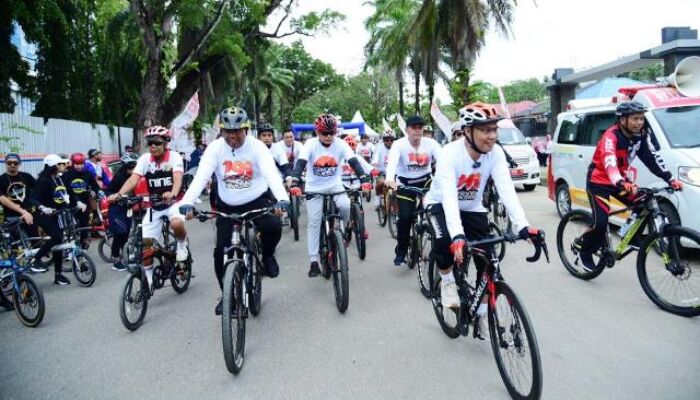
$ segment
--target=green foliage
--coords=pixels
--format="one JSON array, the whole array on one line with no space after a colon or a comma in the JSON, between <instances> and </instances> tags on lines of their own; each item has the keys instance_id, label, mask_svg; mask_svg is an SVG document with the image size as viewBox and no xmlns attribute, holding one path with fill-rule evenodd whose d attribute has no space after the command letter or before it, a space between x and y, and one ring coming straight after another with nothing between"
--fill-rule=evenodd
<instances>
[{"instance_id":1,"label":"green foliage","mask_svg":"<svg viewBox=\"0 0 700 400\"><path fill-rule=\"evenodd\" d=\"M328 33L330 29L335 27L340 22L345 21L345 15L336 11L327 9L319 13L315 12L311 12L296 19L292 20L290 24L293 29L298 32L311 32Z\"/></svg>"},{"instance_id":2,"label":"green foliage","mask_svg":"<svg viewBox=\"0 0 700 400\"><path fill-rule=\"evenodd\" d=\"M502 88L506 102L511 103L528 100L536 102L544 100L548 95L547 90L543 83L536 78L531 78L524 80L519 80L513 81L502 87ZM487 100L490 103L499 103L500 101L495 87L489 93Z\"/></svg>"},{"instance_id":3,"label":"green foliage","mask_svg":"<svg viewBox=\"0 0 700 400\"><path fill-rule=\"evenodd\" d=\"M617 76L621 77L625 77L643 82L654 83L656 82L656 78L663 77L664 75L664 66L662 62L659 62L642 67Z\"/></svg>"}]
</instances>

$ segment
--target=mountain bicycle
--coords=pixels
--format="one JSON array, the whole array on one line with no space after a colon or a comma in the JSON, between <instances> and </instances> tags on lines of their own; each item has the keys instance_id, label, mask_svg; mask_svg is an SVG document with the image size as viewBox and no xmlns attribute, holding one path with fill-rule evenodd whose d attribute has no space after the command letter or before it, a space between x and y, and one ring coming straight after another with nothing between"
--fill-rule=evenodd
<instances>
[{"instance_id":1,"label":"mountain bicycle","mask_svg":"<svg viewBox=\"0 0 700 400\"><path fill-rule=\"evenodd\" d=\"M353 235L355 236L355 242L360 260L364 260L366 256L366 248L367 232L365 227L364 208L363 210L362 200L363 194L361 190L346 187L347 192L351 202L350 218L344 233L346 242L350 242Z\"/></svg>"},{"instance_id":2,"label":"mountain bicycle","mask_svg":"<svg viewBox=\"0 0 700 400\"><path fill-rule=\"evenodd\" d=\"M675 189L668 187L650 189L639 187L637 197L632 205L612 212L609 215L617 215L630 211L638 213L638 217L631 225L616 247L613 245L609 225L606 229L605 239L598 250L593 253L595 268L591 272L584 268L579 255L582 242L582 235L594 224L591 212L583 210L572 210L561 219L557 232L557 248L564 267L574 276L580 279L589 280L596 278L607 268L612 268L617 262L637 250L637 275L643 290L652 302L665 311L678 315L691 317L700 315L700 262L697 249L700 249L700 233L694 230L671 222L660 207L656 195L660 193L672 194Z\"/></svg>"}]
</instances>

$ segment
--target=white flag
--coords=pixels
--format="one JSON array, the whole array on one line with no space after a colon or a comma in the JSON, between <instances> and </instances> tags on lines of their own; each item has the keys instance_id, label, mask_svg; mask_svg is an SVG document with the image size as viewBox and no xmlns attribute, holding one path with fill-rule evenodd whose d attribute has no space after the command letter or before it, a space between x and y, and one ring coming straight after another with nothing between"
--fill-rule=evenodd
<instances>
[{"instance_id":1,"label":"white flag","mask_svg":"<svg viewBox=\"0 0 700 400\"><path fill-rule=\"evenodd\" d=\"M404 119L401 115L397 113L396 116L397 116L397 120L399 127L405 136L406 134L406 123Z\"/></svg>"},{"instance_id":2,"label":"white flag","mask_svg":"<svg viewBox=\"0 0 700 400\"><path fill-rule=\"evenodd\" d=\"M391 130L393 130L390 125L386 120L387 119L383 118L382 121L384 131Z\"/></svg>"},{"instance_id":3,"label":"white flag","mask_svg":"<svg viewBox=\"0 0 700 400\"><path fill-rule=\"evenodd\" d=\"M170 148L176 151L187 152L193 147L192 139L188 137L186 129L188 127L195 121L199 113L200 104L199 106L198 92L194 92L196 93L192 96L183 110L171 123L170 129L173 136L173 139Z\"/></svg>"},{"instance_id":4,"label":"white flag","mask_svg":"<svg viewBox=\"0 0 700 400\"><path fill-rule=\"evenodd\" d=\"M497 89L499 96L501 106L506 117L506 118L510 119L511 118L503 92L501 87L499 86Z\"/></svg>"},{"instance_id":5,"label":"white flag","mask_svg":"<svg viewBox=\"0 0 700 400\"><path fill-rule=\"evenodd\" d=\"M430 113L436 123L439 127L442 132L451 140L451 128L452 124L448 118L441 111L437 102L437 98L435 96L432 101Z\"/></svg>"}]
</instances>

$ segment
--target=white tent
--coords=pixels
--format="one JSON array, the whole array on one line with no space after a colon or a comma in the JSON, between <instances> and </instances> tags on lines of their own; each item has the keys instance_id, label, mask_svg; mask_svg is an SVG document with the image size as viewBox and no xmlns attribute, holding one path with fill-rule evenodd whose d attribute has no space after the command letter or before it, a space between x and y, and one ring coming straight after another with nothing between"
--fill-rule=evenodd
<instances>
[{"instance_id":1,"label":"white tent","mask_svg":"<svg viewBox=\"0 0 700 400\"><path fill-rule=\"evenodd\" d=\"M361 122L365 123L365 134L369 137L373 139L379 137L379 134L370 127L364 120L359 110L357 110L352 118L351 122ZM359 136L359 129L345 129L343 133L350 134L355 136Z\"/></svg>"}]
</instances>

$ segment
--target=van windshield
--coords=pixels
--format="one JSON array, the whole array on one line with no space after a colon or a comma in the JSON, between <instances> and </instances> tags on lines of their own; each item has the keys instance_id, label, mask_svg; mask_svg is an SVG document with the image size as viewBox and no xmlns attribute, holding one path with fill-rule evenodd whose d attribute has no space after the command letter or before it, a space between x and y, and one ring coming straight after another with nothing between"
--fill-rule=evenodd
<instances>
[{"instance_id":1,"label":"van windshield","mask_svg":"<svg viewBox=\"0 0 700 400\"><path fill-rule=\"evenodd\" d=\"M655 117L661 126L671 147L676 148L687 148L700 147L700 105L696 106L687 106L658 109L652 111Z\"/></svg>"},{"instance_id":2,"label":"van windshield","mask_svg":"<svg viewBox=\"0 0 700 400\"><path fill-rule=\"evenodd\" d=\"M523 135L518 129L514 128L498 128L498 139L501 144L505 145L526 144L525 139Z\"/></svg>"}]
</instances>

